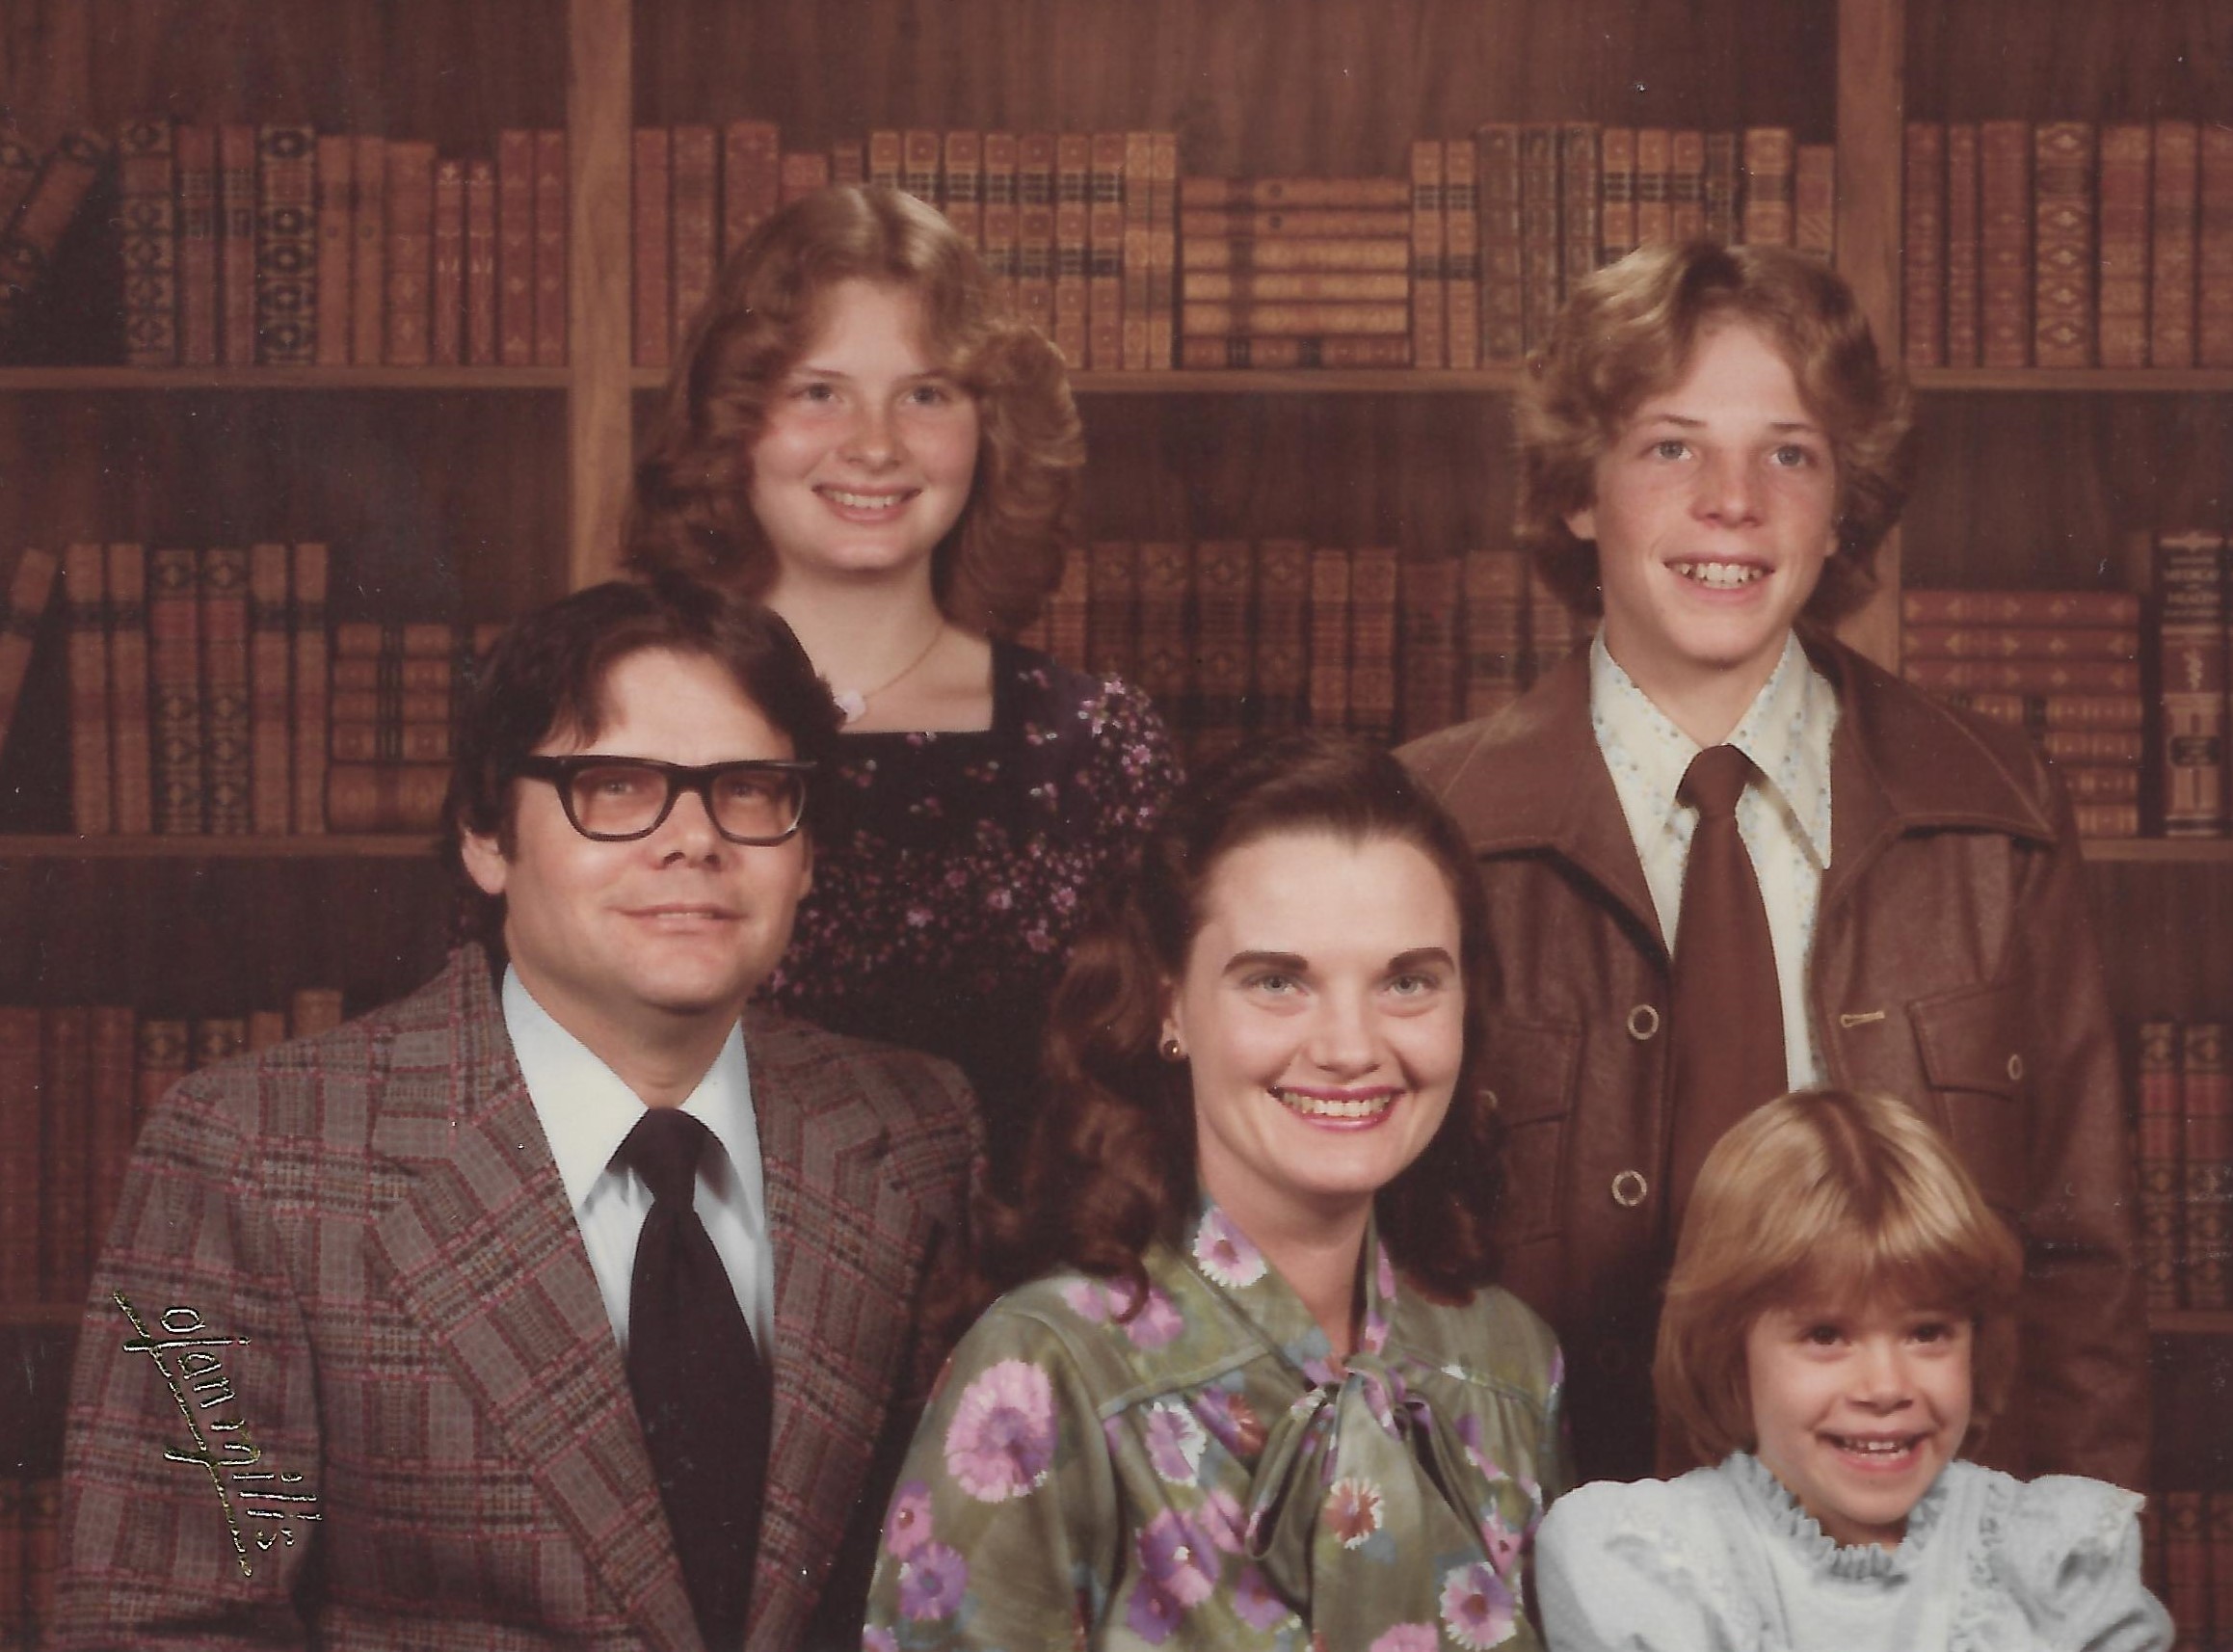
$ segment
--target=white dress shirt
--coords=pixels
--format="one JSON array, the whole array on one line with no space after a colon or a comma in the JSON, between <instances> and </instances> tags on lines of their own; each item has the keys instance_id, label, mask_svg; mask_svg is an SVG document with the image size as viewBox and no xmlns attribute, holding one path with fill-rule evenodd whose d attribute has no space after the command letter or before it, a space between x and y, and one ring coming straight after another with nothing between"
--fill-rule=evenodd
<instances>
[{"instance_id":1,"label":"white dress shirt","mask_svg":"<svg viewBox=\"0 0 2233 1652\"><path fill-rule=\"evenodd\" d=\"M1759 771L1739 801L1737 818L1766 906L1781 996L1789 1088L1805 1088L1821 1082L1821 1045L1809 1010L1805 984L1822 879L1831 852L1830 754L1840 709L1834 689L1810 662L1794 636L1790 638L1773 672L1726 741L1742 751ZM1678 786L1700 747L1653 703L1610 655L1600 632L1590 651L1592 731L1611 776L1671 956L1676 946L1682 887L1698 811L1677 800Z\"/></svg>"},{"instance_id":2,"label":"white dress shirt","mask_svg":"<svg viewBox=\"0 0 2233 1652\"><path fill-rule=\"evenodd\" d=\"M504 1019L529 1095L557 1164L620 1347L627 1346L630 1286L636 1244L653 1198L640 1176L612 1162L615 1155L645 1110L645 1104L597 1056L534 1000L514 970L507 968L501 997ZM724 1266L762 1357L772 1346L773 1266L766 1226L763 1174L741 1027L732 1026L725 1045L681 1108L705 1126L723 1152L703 1157L693 1204Z\"/></svg>"}]
</instances>

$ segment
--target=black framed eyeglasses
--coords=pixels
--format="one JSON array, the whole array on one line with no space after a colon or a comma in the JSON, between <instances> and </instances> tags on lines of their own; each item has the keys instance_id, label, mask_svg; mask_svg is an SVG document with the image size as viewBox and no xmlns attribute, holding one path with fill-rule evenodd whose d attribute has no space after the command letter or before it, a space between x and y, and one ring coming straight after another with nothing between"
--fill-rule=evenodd
<instances>
[{"instance_id":1,"label":"black framed eyeglasses","mask_svg":"<svg viewBox=\"0 0 2233 1652\"><path fill-rule=\"evenodd\" d=\"M586 754L563 757L526 757L514 765L518 775L549 782L555 787L570 824L582 836L598 841L625 841L646 838L664 824L681 791L696 792L716 830L729 842L766 847L784 842L799 831L806 809L807 778L817 765L809 759L747 759L693 766L642 758Z\"/></svg>"}]
</instances>

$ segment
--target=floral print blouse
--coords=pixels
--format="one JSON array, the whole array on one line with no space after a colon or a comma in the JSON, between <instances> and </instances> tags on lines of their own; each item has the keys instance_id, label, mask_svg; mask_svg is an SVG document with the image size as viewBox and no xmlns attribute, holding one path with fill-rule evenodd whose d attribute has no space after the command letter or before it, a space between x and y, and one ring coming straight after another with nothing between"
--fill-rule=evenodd
<instances>
[{"instance_id":1,"label":"floral print blouse","mask_svg":"<svg viewBox=\"0 0 2233 1652\"><path fill-rule=\"evenodd\" d=\"M996 1302L959 1346L918 1429L887 1519L864 1640L867 1652L940 1652L951 1648L1262 1648L1283 1652L1469 1652L1540 1646L1524 1612L1522 1562L1549 1497L1563 1485L1559 1351L1547 1326L1508 1292L1486 1288L1462 1306L1439 1305L1398 1282L1375 1237L1367 1239L1365 1317L1358 1349L1340 1363L1307 1308L1214 1204L1202 1208L1183 1252L1158 1244L1148 1252L1145 1302L1126 1284L1068 1273L1038 1280Z\"/></svg>"},{"instance_id":2,"label":"floral print blouse","mask_svg":"<svg viewBox=\"0 0 2233 1652\"><path fill-rule=\"evenodd\" d=\"M993 640L993 725L983 732L847 733L829 782L816 792L812 889L800 905L790 945L761 994L765 999L833 1029L904 1045L956 1061L973 1082L987 1121L996 1185L1005 1190L1031 1116L1039 1039L1049 999L1096 898L1130 863L1145 831L1175 790L1179 769L1164 727L1145 696L1118 679L1085 676L1029 649Z\"/></svg>"}]
</instances>

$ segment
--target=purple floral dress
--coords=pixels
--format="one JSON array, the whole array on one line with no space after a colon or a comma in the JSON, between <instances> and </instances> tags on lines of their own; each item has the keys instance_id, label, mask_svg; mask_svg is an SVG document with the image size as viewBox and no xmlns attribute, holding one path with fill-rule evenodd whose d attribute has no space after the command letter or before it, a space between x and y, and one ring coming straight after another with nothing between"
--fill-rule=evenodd
<instances>
[{"instance_id":1,"label":"purple floral dress","mask_svg":"<svg viewBox=\"0 0 2233 1652\"><path fill-rule=\"evenodd\" d=\"M1211 1204L1199 1212L1183 1253L1158 1244L1146 1257L1149 1292L1135 1313L1130 1288L1073 1273L1043 1278L1000 1299L961 1343L917 1434L886 1524L863 1642L869 1652L924 1652L951 1648L1262 1648L1289 1652L1468 1652L1541 1646L1524 1613L1522 1558L1565 1469L1558 1418L1561 1359L1549 1328L1514 1297L1492 1287L1454 1307L1401 1290L1374 1237L1365 1251L1366 1313L1359 1348L1341 1365L1309 1312L1238 1228Z\"/></svg>"},{"instance_id":2,"label":"purple floral dress","mask_svg":"<svg viewBox=\"0 0 2233 1652\"><path fill-rule=\"evenodd\" d=\"M1174 790L1179 773L1166 732L1146 697L1117 679L1085 676L1025 648L993 641L993 725L984 732L846 734L834 776L816 796L813 887L799 908L792 942L761 996L828 1028L909 1046L955 1061L970 1078L983 1106L997 1186L1012 1188L1012 1170L1033 1113L1039 1037L1049 999L1094 901L1131 862L1143 834Z\"/></svg>"}]
</instances>

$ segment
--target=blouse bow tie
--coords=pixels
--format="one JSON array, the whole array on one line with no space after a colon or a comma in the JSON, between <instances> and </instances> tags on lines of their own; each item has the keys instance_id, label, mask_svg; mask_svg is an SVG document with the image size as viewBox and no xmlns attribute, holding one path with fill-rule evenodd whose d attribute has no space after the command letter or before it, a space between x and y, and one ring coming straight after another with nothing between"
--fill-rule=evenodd
<instances>
[{"instance_id":1,"label":"blouse bow tie","mask_svg":"<svg viewBox=\"0 0 2233 1652\"><path fill-rule=\"evenodd\" d=\"M1251 1484L1244 1541L1273 1588L1330 1647L1364 1646L1373 1625L1389 1623L1387 1583L1396 1572L1386 1564L1398 1546L1449 1560L1413 1575L1448 1578L1453 1566L1482 1565L1468 1586L1503 1588L1502 1579L1488 1565L1488 1542L1467 1494L1466 1452L1454 1430L1406 1382L1397 1362L1363 1350L1348 1356L1345 1375L1310 1390L1270 1428ZM1427 1597L1400 1613L1432 1624L1442 1603Z\"/></svg>"}]
</instances>

